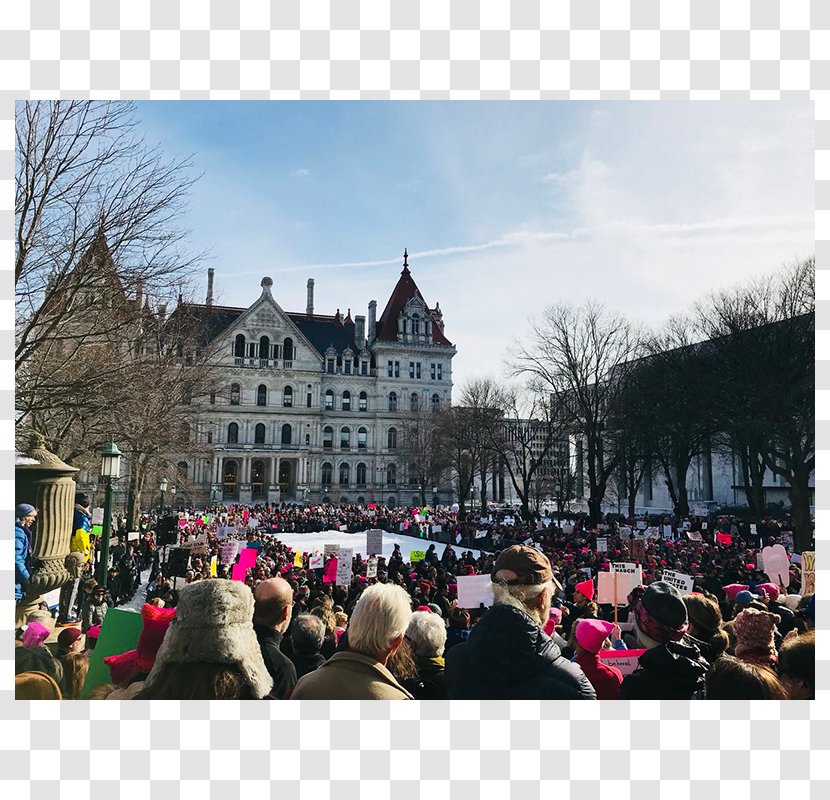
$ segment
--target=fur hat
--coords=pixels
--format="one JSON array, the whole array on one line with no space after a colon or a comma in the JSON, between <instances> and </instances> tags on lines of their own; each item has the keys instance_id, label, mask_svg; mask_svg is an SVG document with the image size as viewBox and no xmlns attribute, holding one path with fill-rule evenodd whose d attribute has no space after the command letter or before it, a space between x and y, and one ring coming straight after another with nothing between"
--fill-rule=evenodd
<instances>
[{"instance_id":1,"label":"fur hat","mask_svg":"<svg viewBox=\"0 0 830 800\"><path fill-rule=\"evenodd\" d=\"M254 599L250 588L238 581L212 580L194 582L181 590L175 615L168 629L146 682L147 688L151 688L167 664L206 663L220 663L237 666L255 697L262 698L270 692L273 686L273 680L266 668L253 626Z\"/></svg>"},{"instance_id":2,"label":"fur hat","mask_svg":"<svg viewBox=\"0 0 830 800\"><path fill-rule=\"evenodd\" d=\"M740 659L757 663L773 664L778 660L774 640L776 624L782 620L778 615L765 611L761 611L754 608L747 608L739 613L731 624L737 640L734 654Z\"/></svg>"}]
</instances>

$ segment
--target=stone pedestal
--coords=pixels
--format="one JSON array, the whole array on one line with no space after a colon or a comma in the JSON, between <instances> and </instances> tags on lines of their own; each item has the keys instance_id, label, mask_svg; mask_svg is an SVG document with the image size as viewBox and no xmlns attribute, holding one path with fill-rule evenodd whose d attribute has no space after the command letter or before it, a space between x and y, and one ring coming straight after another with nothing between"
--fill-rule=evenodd
<instances>
[{"instance_id":1,"label":"stone pedestal","mask_svg":"<svg viewBox=\"0 0 830 800\"><path fill-rule=\"evenodd\" d=\"M66 464L45 448L43 439L37 435L31 440L28 454L18 459L15 468L15 503L30 503L36 507L38 514L33 530L31 579L29 583L26 596L16 605L16 625L22 624L26 615L38 605L42 595L62 586L70 577L64 565L64 560L69 551L72 527L76 487L75 476L79 470Z\"/></svg>"},{"instance_id":2,"label":"stone pedestal","mask_svg":"<svg viewBox=\"0 0 830 800\"><path fill-rule=\"evenodd\" d=\"M279 485L269 484L267 491L267 499L268 503L277 503L277 504L281 502L280 489Z\"/></svg>"},{"instance_id":3,"label":"stone pedestal","mask_svg":"<svg viewBox=\"0 0 830 800\"><path fill-rule=\"evenodd\" d=\"M239 502L243 504L248 504L249 506L252 502L252 487L250 483L242 483L239 487Z\"/></svg>"}]
</instances>

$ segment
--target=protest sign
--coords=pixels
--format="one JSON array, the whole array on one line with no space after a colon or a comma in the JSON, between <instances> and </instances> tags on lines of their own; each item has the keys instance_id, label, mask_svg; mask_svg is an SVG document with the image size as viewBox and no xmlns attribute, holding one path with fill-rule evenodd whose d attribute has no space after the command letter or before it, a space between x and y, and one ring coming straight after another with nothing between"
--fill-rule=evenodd
<instances>
[{"instance_id":1,"label":"protest sign","mask_svg":"<svg viewBox=\"0 0 830 800\"><path fill-rule=\"evenodd\" d=\"M682 526L681 526L684 531L687 531L691 529L691 522L687 520L682 522Z\"/></svg>"},{"instance_id":2,"label":"protest sign","mask_svg":"<svg viewBox=\"0 0 830 800\"><path fill-rule=\"evenodd\" d=\"M440 524L436 524L432 526L432 532L435 533L439 533L443 531L443 526Z\"/></svg>"},{"instance_id":3,"label":"protest sign","mask_svg":"<svg viewBox=\"0 0 830 800\"><path fill-rule=\"evenodd\" d=\"M294 567L301 568L304 566L303 553L300 551L296 551L294 558Z\"/></svg>"},{"instance_id":4,"label":"protest sign","mask_svg":"<svg viewBox=\"0 0 830 800\"><path fill-rule=\"evenodd\" d=\"M631 557L637 560L642 561L645 557L645 547L646 545L644 539L640 538L636 538L631 541L630 551L631 549Z\"/></svg>"},{"instance_id":5,"label":"protest sign","mask_svg":"<svg viewBox=\"0 0 830 800\"><path fill-rule=\"evenodd\" d=\"M631 537L632 531L631 527L627 526L621 526L619 530L620 535L623 536L627 536Z\"/></svg>"},{"instance_id":6,"label":"protest sign","mask_svg":"<svg viewBox=\"0 0 830 800\"><path fill-rule=\"evenodd\" d=\"M127 535L127 541L136 541L140 540L141 535L139 531L130 531Z\"/></svg>"},{"instance_id":7,"label":"protest sign","mask_svg":"<svg viewBox=\"0 0 830 800\"><path fill-rule=\"evenodd\" d=\"M337 554L340 548L340 544L324 544L323 555L326 557Z\"/></svg>"},{"instance_id":8,"label":"protest sign","mask_svg":"<svg viewBox=\"0 0 830 800\"><path fill-rule=\"evenodd\" d=\"M750 534L754 536L758 535L757 534L757 524L755 523L751 523L750 526Z\"/></svg>"},{"instance_id":9,"label":"protest sign","mask_svg":"<svg viewBox=\"0 0 830 800\"><path fill-rule=\"evenodd\" d=\"M457 545L460 544L461 540L462 540L462 536L460 532L457 532L455 536L455 541Z\"/></svg>"},{"instance_id":10,"label":"protest sign","mask_svg":"<svg viewBox=\"0 0 830 800\"><path fill-rule=\"evenodd\" d=\"M636 523L636 528L639 530L645 530L648 526L647 527L647 522L643 520L638 520Z\"/></svg>"},{"instance_id":11,"label":"protest sign","mask_svg":"<svg viewBox=\"0 0 830 800\"><path fill-rule=\"evenodd\" d=\"M457 580L458 594L458 607L468 609L478 609L482 603L487 607L491 607L494 600L493 596L492 583L490 575L474 575L470 576L458 576Z\"/></svg>"},{"instance_id":12,"label":"protest sign","mask_svg":"<svg viewBox=\"0 0 830 800\"><path fill-rule=\"evenodd\" d=\"M664 570L662 580L678 589L683 594L690 594L693 590L693 580L692 576L669 570Z\"/></svg>"},{"instance_id":13,"label":"protest sign","mask_svg":"<svg viewBox=\"0 0 830 800\"><path fill-rule=\"evenodd\" d=\"M570 524L564 524L562 527L562 532L567 535L572 534L574 529L574 525Z\"/></svg>"},{"instance_id":14,"label":"protest sign","mask_svg":"<svg viewBox=\"0 0 830 800\"><path fill-rule=\"evenodd\" d=\"M766 547L761 550L761 554L763 561L763 570L769 577L770 581L777 583L784 588L789 587L789 558L785 549L780 543L775 545Z\"/></svg>"},{"instance_id":15,"label":"protest sign","mask_svg":"<svg viewBox=\"0 0 830 800\"><path fill-rule=\"evenodd\" d=\"M227 537L235 532L235 528L232 526L218 526L216 530L216 539L226 539Z\"/></svg>"},{"instance_id":16,"label":"protest sign","mask_svg":"<svg viewBox=\"0 0 830 800\"><path fill-rule=\"evenodd\" d=\"M255 529L259 527L259 520L253 517L249 517L248 520L248 528L251 529Z\"/></svg>"},{"instance_id":17,"label":"protest sign","mask_svg":"<svg viewBox=\"0 0 830 800\"><path fill-rule=\"evenodd\" d=\"M91 526L91 535L96 536L101 536L103 533L103 525L97 524Z\"/></svg>"},{"instance_id":18,"label":"protest sign","mask_svg":"<svg viewBox=\"0 0 830 800\"><path fill-rule=\"evenodd\" d=\"M596 602L599 604L615 604L619 606L626 605L628 596L632 587L632 579L631 574L625 573L599 572L597 575L597 589Z\"/></svg>"},{"instance_id":19,"label":"protest sign","mask_svg":"<svg viewBox=\"0 0 830 800\"><path fill-rule=\"evenodd\" d=\"M533 542L534 541L532 537L527 537L522 543L526 546L532 546Z\"/></svg>"},{"instance_id":20,"label":"protest sign","mask_svg":"<svg viewBox=\"0 0 830 800\"><path fill-rule=\"evenodd\" d=\"M246 577L247 571L247 567L241 564L237 564L232 567L231 580L237 581L244 582Z\"/></svg>"},{"instance_id":21,"label":"protest sign","mask_svg":"<svg viewBox=\"0 0 830 800\"><path fill-rule=\"evenodd\" d=\"M348 528L348 526L344 524L339 526L339 531L342 532L347 532Z\"/></svg>"},{"instance_id":22,"label":"protest sign","mask_svg":"<svg viewBox=\"0 0 830 800\"><path fill-rule=\"evenodd\" d=\"M239 542L236 540L228 540L222 546L220 552L220 557L221 563L226 565L233 563L238 553L238 548Z\"/></svg>"},{"instance_id":23,"label":"protest sign","mask_svg":"<svg viewBox=\"0 0 830 800\"><path fill-rule=\"evenodd\" d=\"M368 518L369 517L375 517L376 515L376 511L374 508L370 508L367 513Z\"/></svg>"},{"instance_id":24,"label":"protest sign","mask_svg":"<svg viewBox=\"0 0 830 800\"><path fill-rule=\"evenodd\" d=\"M628 650L600 650L599 656L603 663L609 666L617 668L621 672L624 677L636 670L639 665L639 657L645 653L646 649L630 649Z\"/></svg>"},{"instance_id":25,"label":"protest sign","mask_svg":"<svg viewBox=\"0 0 830 800\"><path fill-rule=\"evenodd\" d=\"M731 535L723 532L716 532L716 541L723 544L728 545L732 545L732 539Z\"/></svg>"},{"instance_id":26,"label":"protest sign","mask_svg":"<svg viewBox=\"0 0 830 800\"><path fill-rule=\"evenodd\" d=\"M211 559L210 564L210 573L212 577L217 577L217 556L213 555Z\"/></svg>"},{"instance_id":27,"label":"protest sign","mask_svg":"<svg viewBox=\"0 0 830 800\"><path fill-rule=\"evenodd\" d=\"M790 557L791 562L800 565L802 562L802 555L800 554L793 553Z\"/></svg>"},{"instance_id":28,"label":"protest sign","mask_svg":"<svg viewBox=\"0 0 830 800\"><path fill-rule=\"evenodd\" d=\"M702 542L702 534L698 531L686 531L687 538L691 541Z\"/></svg>"},{"instance_id":29,"label":"protest sign","mask_svg":"<svg viewBox=\"0 0 830 800\"><path fill-rule=\"evenodd\" d=\"M608 543L606 537L596 538L596 548L598 552L607 553L608 551Z\"/></svg>"},{"instance_id":30,"label":"protest sign","mask_svg":"<svg viewBox=\"0 0 830 800\"><path fill-rule=\"evenodd\" d=\"M187 520L183 518L178 519L178 526L181 530L182 529L186 528L187 524Z\"/></svg>"},{"instance_id":31,"label":"protest sign","mask_svg":"<svg viewBox=\"0 0 830 800\"><path fill-rule=\"evenodd\" d=\"M664 525L663 528L663 536L666 538L671 538L673 533L671 525Z\"/></svg>"},{"instance_id":32,"label":"protest sign","mask_svg":"<svg viewBox=\"0 0 830 800\"><path fill-rule=\"evenodd\" d=\"M488 532L485 530L478 530L475 534L475 539L485 538L487 536Z\"/></svg>"},{"instance_id":33,"label":"protest sign","mask_svg":"<svg viewBox=\"0 0 830 800\"><path fill-rule=\"evenodd\" d=\"M377 558L370 558L367 562L366 575L367 579L369 578L373 578L377 576Z\"/></svg>"},{"instance_id":34,"label":"protest sign","mask_svg":"<svg viewBox=\"0 0 830 800\"><path fill-rule=\"evenodd\" d=\"M323 579L323 583L333 583L336 581L338 565L338 560L335 553L325 565Z\"/></svg>"},{"instance_id":35,"label":"protest sign","mask_svg":"<svg viewBox=\"0 0 830 800\"><path fill-rule=\"evenodd\" d=\"M92 509L91 524L94 525L102 525L104 520L104 507L96 507Z\"/></svg>"},{"instance_id":36,"label":"protest sign","mask_svg":"<svg viewBox=\"0 0 830 800\"><path fill-rule=\"evenodd\" d=\"M352 579L352 566L353 550L349 548L341 548L337 555L336 585L350 587Z\"/></svg>"},{"instance_id":37,"label":"protest sign","mask_svg":"<svg viewBox=\"0 0 830 800\"><path fill-rule=\"evenodd\" d=\"M425 551L416 550L412 550L409 555L409 559L410 563L422 562L425 558Z\"/></svg>"},{"instance_id":38,"label":"protest sign","mask_svg":"<svg viewBox=\"0 0 830 800\"><path fill-rule=\"evenodd\" d=\"M366 551L368 556L382 554L383 550L383 530L378 529L367 530L366 537Z\"/></svg>"},{"instance_id":39,"label":"protest sign","mask_svg":"<svg viewBox=\"0 0 830 800\"><path fill-rule=\"evenodd\" d=\"M238 563L246 568L255 566L258 550L251 548L245 548L241 550Z\"/></svg>"},{"instance_id":40,"label":"protest sign","mask_svg":"<svg viewBox=\"0 0 830 800\"><path fill-rule=\"evenodd\" d=\"M324 566L324 557L321 553L310 557L309 562L309 569L322 569Z\"/></svg>"},{"instance_id":41,"label":"protest sign","mask_svg":"<svg viewBox=\"0 0 830 800\"><path fill-rule=\"evenodd\" d=\"M644 534L646 538L651 539L660 539L660 532L658 527L654 526L650 526L645 529ZM671 534L671 530L669 530L669 537Z\"/></svg>"},{"instance_id":42,"label":"protest sign","mask_svg":"<svg viewBox=\"0 0 830 800\"><path fill-rule=\"evenodd\" d=\"M781 542L787 551L790 552L794 547L794 537L792 532L781 532L780 536Z\"/></svg>"},{"instance_id":43,"label":"protest sign","mask_svg":"<svg viewBox=\"0 0 830 800\"><path fill-rule=\"evenodd\" d=\"M399 531L402 532L406 529L406 523L404 522L400 522L399 525Z\"/></svg>"},{"instance_id":44,"label":"protest sign","mask_svg":"<svg viewBox=\"0 0 830 800\"><path fill-rule=\"evenodd\" d=\"M708 529L708 523L704 521L704 522L701 523L701 530L705 530L704 531Z\"/></svg>"},{"instance_id":45,"label":"protest sign","mask_svg":"<svg viewBox=\"0 0 830 800\"><path fill-rule=\"evenodd\" d=\"M801 564L802 572L802 587L801 591L803 596L815 593L815 551L805 551L801 553L802 560Z\"/></svg>"},{"instance_id":46,"label":"protest sign","mask_svg":"<svg viewBox=\"0 0 830 800\"><path fill-rule=\"evenodd\" d=\"M81 699L88 699L90 693L99 686L112 681L110 670L103 660L107 656L118 655L136 648L143 626L141 614L130 611L114 608L109 610L104 620L95 649L91 651L89 666L81 694Z\"/></svg>"}]
</instances>

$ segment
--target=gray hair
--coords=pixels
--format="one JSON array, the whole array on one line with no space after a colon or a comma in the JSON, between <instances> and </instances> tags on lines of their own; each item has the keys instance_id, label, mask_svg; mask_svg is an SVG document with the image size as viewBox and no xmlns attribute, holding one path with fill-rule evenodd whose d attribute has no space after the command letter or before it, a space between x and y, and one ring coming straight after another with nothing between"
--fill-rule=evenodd
<instances>
[{"instance_id":1,"label":"gray hair","mask_svg":"<svg viewBox=\"0 0 830 800\"><path fill-rule=\"evenodd\" d=\"M295 653L301 654L312 654L320 650L325 638L326 628L325 623L317 616L308 613L304 613L297 616L292 625L291 638Z\"/></svg>"},{"instance_id":2,"label":"gray hair","mask_svg":"<svg viewBox=\"0 0 830 800\"><path fill-rule=\"evenodd\" d=\"M405 634L410 641L416 655L428 658L440 657L444 651L447 636L447 632L442 617L430 611L415 611L412 616Z\"/></svg>"},{"instance_id":3,"label":"gray hair","mask_svg":"<svg viewBox=\"0 0 830 800\"><path fill-rule=\"evenodd\" d=\"M412 615L410 599L404 588L393 584L375 584L366 589L360 596L351 615L348 631L349 645L350 649L381 661L387 657L395 640L404 634Z\"/></svg>"},{"instance_id":4,"label":"gray hair","mask_svg":"<svg viewBox=\"0 0 830 800\"><path fill-rule=\"evenodd\" d=\"M507 585L495 582L492 585L494 597L494 605L508 605L527 613L541 628L546 623L547 619L541 619L541 612L536 606L530 607L529 603L535 600L545 591L549 591L552 597L555 592L555 586L552 580L542 584L520 585ZM507 577L502 575L503 571L499 571L493 577ZM514 576L511 571L510 577Z\"/></svg>"}]
</instances>

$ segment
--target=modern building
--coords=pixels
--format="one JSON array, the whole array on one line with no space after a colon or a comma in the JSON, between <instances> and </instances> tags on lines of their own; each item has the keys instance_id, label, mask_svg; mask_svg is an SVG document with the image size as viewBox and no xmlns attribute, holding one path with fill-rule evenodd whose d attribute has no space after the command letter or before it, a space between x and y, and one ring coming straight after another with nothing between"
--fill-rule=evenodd
<instances>
[{"instance_id":1,"label":"modern building","mask_svg":"<svg viewBox=\"0 0 830 800\"><path fill-rule=\"evenodd\" d=\"M445 334L440 304L430 308L412 277L405 250L401 274L379 318L375 299L368 303L368 317L337 311L331 316L314 313L314 279L308 279L305 312L285 311L274 296L272 279L262 278L260 296L246 309L213 304L213 270L209 270L206 304L181 304L175 310L203 323L218 358L219 383L198 409L198 430L194 432L200 444L213 449L211 458L182 457L178 464L192 502L322 501L366 503L379 500L390 505L416 503L421 489L410 475L403 449L403 425L409 412L424 409L439 410L451 402L452 360L457 350ZM448 480L437 487L433 501L449 501Z\"/></svg>"}]
</instances>

